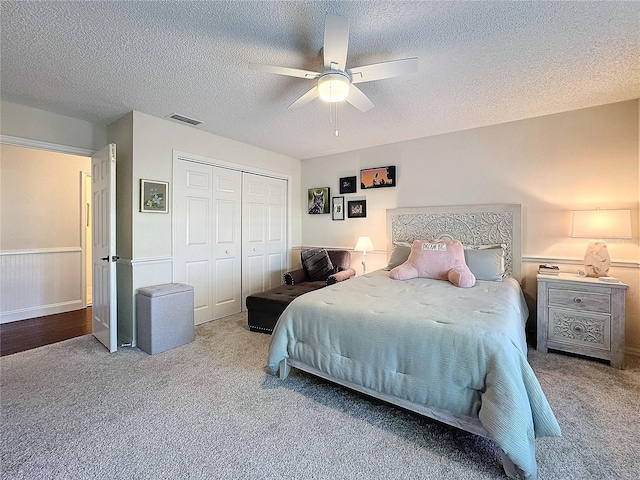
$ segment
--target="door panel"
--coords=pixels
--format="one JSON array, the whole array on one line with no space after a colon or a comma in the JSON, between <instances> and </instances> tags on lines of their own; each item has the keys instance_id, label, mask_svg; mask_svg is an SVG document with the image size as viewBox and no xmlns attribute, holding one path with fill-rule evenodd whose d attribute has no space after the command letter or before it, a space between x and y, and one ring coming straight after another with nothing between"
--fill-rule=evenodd
<instances>
[{"instance_id":1,"label":"door panel","mask_svg":"<svg viewBox=\"0 0 640 480\"><path fill-rule=\"evenodd\" d=\"M193 286L195 304L194 317L197 324L239 312L241 308L241 217L240 213L242 189L241 172L178 159L174 166L174 182L175 186L174 211L175 244L174 261L174 281L187 283Z\"/></svg>"},{"instance_id":2,"label":"door panel","mask_svg":"<svg viewBox=\"0 0 640 480\"><path fill-rule=\"evenodd\" d=\"M233 284L234 283L228 280L234 278L235 274L236 262L234 258L229 258L225 259L220 259L216 261L216 271L217 275L215 284L217 305L229 304L235 301L239 295Z\"/></svg>"},{"instance_id":3,"label":"door panel","mask_svg":"<svg viewBox=\"0 0 640 480\"><path fill-rule=\"evenodd\" d=\"M175 228L174 281L180 283L186 283L194 287L194 323L198 324L214 319L211 290L213 277L211 252L213 247L211 230L212 194L210 187L212 179L212 167L191 162L185 162L179 161L175 167L174 176L174 220Z\"/></svg>"},{"instance_id":4,"label":"door panel","mask_svg":"<svg viewBox=\"0 0 640 480\"><path fill-rule=\"evenodd\" d=\"M269 276L268 287L269 289L274 288L282 284L283 278L283 273L286 268L286 257L283 251L282 252L274 253L268 255L268 270Z\"/></svg>"},{"instance_id":5,"label":"door panel","mask_svg":"<svg viewBox=\"0 0 640 480\"><path fill-rule=\"evenodd\" d=\"M282 284L282 276L287 267L286 256L286 209L287 181L249 173L243 173L244 186L243 197L243 241L242 245L243 267L243 309L246 302L246 296L272 288Z\"/></svg>"},{"instance_id":6,"label":"door panel","mask_svg":"<svg viewBox=\"0 0 640 480\"><path fill-rule=\"evenodd\" d=\"M280 205L268 205L268 238L269 242L285 242L286 220L284 213L284 206Z\"/></svg>"},{"instance_id":7,"label":"door panel","mask_svg":"<svg viewBox=\"0 0 640 480\"><path fill-rule=\"evenodd\" d=\"M215 209L215 243L213 253L215 265L215 304L216 318L237 313L242 310L241 267L242 258L240 254L241 246L241 223L242 176L241 172L235 170L213 167L216 188L214 193Z\"/></svg>"},{"instance_id":8,"label":"door panel","mask_svg":"<svg viewBox=\"0 0 640 480\"><path fill-rule=\"evenodd\" d=\"M202 246L206 248L209 243L209 230L208 226L209 216L209 198L202 198L187 197L187 239L186 241L188 246Z\"/></svg>"},{"instance_id":9,"label":"door panel","mask_svg":"<svg viewBox=\"0 0 640 480\"><path fill-rule=\"evenodd\" d=\"M199 261L186 262L185 267L185 278L184 283L194 286L194 310L197 314L197 318L194 319L195 323L202 323L197 320L201 318L208 318L211 309L210 292L211 287L209 269L210 271L210 263L205 260ZM199 288L195 288L196 284Z\"/></svg>"},{"instance_id":10,"label":"door panel","mask_svg":"<svg viewBox=\"0 0 640 480\"><path fill-rule=\"evenodd\" d=\"M116 273L115 264L117 260L116 253L115 218L116 172L116 144L111 144L92 155L92 223L93 227L92 242L92 302L92 334L113 353L117 350L117 310Z\"/></svg>"}]
</instances>

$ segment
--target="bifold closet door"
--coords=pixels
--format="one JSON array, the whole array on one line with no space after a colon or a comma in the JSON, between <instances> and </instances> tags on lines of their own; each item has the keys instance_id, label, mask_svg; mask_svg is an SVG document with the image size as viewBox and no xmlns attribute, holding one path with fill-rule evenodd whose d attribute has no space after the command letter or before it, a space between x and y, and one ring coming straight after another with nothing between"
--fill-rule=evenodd
<instances>
[{"instance_id":1,"label":"bifold closet door","mask_svg":"<svg viewBox=\"0 0 640 480\"><path fill-rule=\"evenodd\" d=\"M264 291L275 287L283 283L283 275L287 267L287 253L286 249L287 241L287 181L250 173L243 173L242 244L242 276L243 280L242 293L242 309L246 309L246 297L254 293Z\"/></svg>"},{"instance_id":2,"label":"bifold closet door","mask_svg":"<svg viewBox=\"0 0 640 480\"><path fill-rule=\"evenodd\" d=\"M194 286L194 321L198 324L241 311L241 247L242 172L183 160L178 160L175 165L174 178L174 217L175 226L174 281Z\"/></svg>"}]
</instances>

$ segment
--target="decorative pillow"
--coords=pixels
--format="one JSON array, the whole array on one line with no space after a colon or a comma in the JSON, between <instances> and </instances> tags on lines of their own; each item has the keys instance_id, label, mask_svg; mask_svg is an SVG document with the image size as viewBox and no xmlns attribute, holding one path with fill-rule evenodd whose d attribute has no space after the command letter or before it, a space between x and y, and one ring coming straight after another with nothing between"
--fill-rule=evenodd
<instances>
[{"instance_id":1,"label":"decorative pillow","mask_svg":"<svg viewBox=\"0 0 640 480\"><path fill-rule=\"evenodd\" d=\"M502 281L506 274L505 259L505 246L501 245L484 245L482 246L465 246L464 249L465 260L467 265L477 280Z\"/></svg>"},{"instance_id":2,"label":"decorative pillow","mask_svg":"<svg viewBox=\"0 0 640 480\"><path fill-rule=\"evenodd\" d=\"M463 246L459 240L415 240L412 245L411 252L406 262L399 266L392 269L389 276L393 279L404 280L419 277L446 280L457 286L466 288L474 286L476 279L465 263Z\"/></svg>"},{"instance_id":3,"label":"decorative pillow","mask_svg":"<svg viewBox=\"0 0 640 480\"><path fill-rule=\"evenodd\" d=\"M309 249L301 252L301 261L304 269L311 282L312 281L321 281L326 279L326 277L334 273L334 268L326 250L318 248L316 249Z\"/></svg>"},{"instance_id":4,"label":"decorative pillow","mask_svg":"<svg viewBox=\"0 0 640 480\"><path fill-rule=\"evenodd\" d=\"M385 270L389 271L405 262L408 258L411 251L411 245L407 244L400 244L394 244L394 248L393 250L387 266Z\"/></svg>"}]
</instances>

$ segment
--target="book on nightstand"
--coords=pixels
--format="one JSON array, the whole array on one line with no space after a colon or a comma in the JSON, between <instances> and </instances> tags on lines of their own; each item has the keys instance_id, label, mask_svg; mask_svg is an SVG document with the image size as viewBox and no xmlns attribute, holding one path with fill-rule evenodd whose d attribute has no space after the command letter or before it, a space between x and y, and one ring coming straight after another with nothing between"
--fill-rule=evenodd
<instances>
[{"instance_id":1,"label":"book on nightstand","mask_svg":"<svg viewBox=\"0 0 640 480\"><path fill-rule=\"evenodd\" d=\"M559 275L560 271L558 266L549 264L542 264L540 265L539 266L538 272L539 274L550 275Z\"/></svg>"}]
</instances>

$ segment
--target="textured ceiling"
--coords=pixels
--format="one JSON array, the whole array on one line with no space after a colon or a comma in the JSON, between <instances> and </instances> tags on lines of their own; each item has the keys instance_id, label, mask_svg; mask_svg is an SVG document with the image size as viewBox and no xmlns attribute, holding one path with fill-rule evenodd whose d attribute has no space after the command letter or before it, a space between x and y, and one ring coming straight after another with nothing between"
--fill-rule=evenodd
<instances>
[{"instance_id":1,"label":"textured ceiling","mask_svg":"<svg viewBox=\"0 0 640 480\"><path fill-rule=\"evenodd\" d=\"M17 2L1 0L1 91L2 99L106 125L132 109L162 118L176 112L205 122L196 128L301 159L625 100L640 97L640 2L403 2L399 1L193 2L171 1L159 2ZM320 71L325 13L346 17L351 25L347 68L413 56L419 57L419 73L358 85L376 106L364 114L345 102L338 108L339 136L334 136L327 105L318 100L302 108L288 111L286 107L314 85L311 81L248 70L250 61Z\"/></svg>"}]
</instances>

